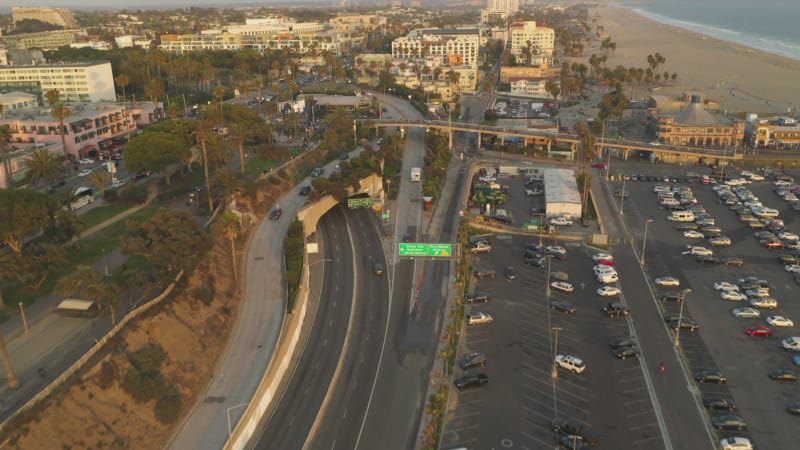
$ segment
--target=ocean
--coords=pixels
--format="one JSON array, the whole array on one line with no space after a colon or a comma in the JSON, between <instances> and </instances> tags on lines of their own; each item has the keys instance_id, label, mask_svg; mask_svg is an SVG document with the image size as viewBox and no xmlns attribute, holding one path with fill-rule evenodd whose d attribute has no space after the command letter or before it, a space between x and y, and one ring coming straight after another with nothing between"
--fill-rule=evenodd
<instances>
[{"instance_id":1,"label":"ocean","mask_svg":"<svg viewBox=\"0 0 800 450\"><path fill-rule=\"evenodd\" d=\"M797 22L800 18L800 1L796 0L627 0L623 5L652 20L697 32L707 36L736 43L790 58L800 60L800 27Z\"/></svg>"}]
</instances>

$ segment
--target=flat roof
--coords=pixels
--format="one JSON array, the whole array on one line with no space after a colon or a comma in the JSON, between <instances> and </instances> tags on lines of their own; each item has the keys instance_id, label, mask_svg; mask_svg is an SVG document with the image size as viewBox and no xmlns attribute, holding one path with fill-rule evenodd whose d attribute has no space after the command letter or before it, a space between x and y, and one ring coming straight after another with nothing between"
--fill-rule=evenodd
<instances>
[{"instance_id":1,"label":"flat roof","mask_svg":"<svg viewBox=\"0 0 800 450\"><path fill-rule=\"evenodd\" d=\"M94 301L75 299L65 299L59 304L57 308L58 310L79 311L88 311L95 305Z\"/></svg>"},{"instance_id":2,"label":"flat roof","mask_svg":"<svg viewBox=\"0 0 800 450\"><path fill-rule=\"evenodd\" d=\"M545 197L546 203L563 203L582 204L580 195L574 173L571 169L553 168L544 168Z\"/></svg>"},{"instance_id":3,"label":"flat roof","mask_svg":"<svg viewBox=\"0 0 800 450\"><path fill-rule=\"evenodd\" d=\"M45 68L68 67L86 67L106 64L110 64L110 61L97 60L99 61L82 61L59 63L28 64L16 65L0 66L0 70L20 69L23 68L27 69L32 68Z\"/></svg>"}]
</instances>

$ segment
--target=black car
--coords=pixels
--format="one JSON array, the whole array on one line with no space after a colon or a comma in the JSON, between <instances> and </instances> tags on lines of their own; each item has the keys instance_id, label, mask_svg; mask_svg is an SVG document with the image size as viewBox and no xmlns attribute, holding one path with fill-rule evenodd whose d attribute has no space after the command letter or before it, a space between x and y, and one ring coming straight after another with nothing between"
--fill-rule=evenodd
<instances>
[{"instance_id":1,"label":"black car","mask_svg":"<svg viewBox=\"0 0 800 450\"><path fill-rule=\"evenodd\" d=\"M516 271L514 267L510 266L505 269L504 274L505 278L509 281L515 280L516 278Z\"/></svg>"},{"instance_id":2,"label":"black car","mask_svg":"<svg viewBox=\"0 0 800 450\"><path fill-rule=\"evenodd\" d=\"M737 257L726 257L721 259L721 263L727 266L734 266L739 267L743 266L744 262L743 258Z\"/></svg>"},{"instance_id":3,"label":"black car","mask_svg":"<svg viewBox=\"0 0 800 450\"><path fill-rule=\"evenodd\" d=\"M375 263L373 266L373 271L375 275L379 276L383 275L384 271L385 271L384 266L382 263Z\"/></svg>"},{"instance_id":4,"label":"black car","mask_svg":"<svg viewBox=\"0 0 800 450\"><path fill-rule=\"evenodd\" d=\"M270 212L269 217L270 220L279 220L282 214L282 210L280 207L276 207Z\"/></svg>"},{"instance_id":5,"label":"black car","mask_svg":"<svg viewBox=\"0 0 800 450\"><path fill-rule=\"evenodd\" d=\"M735 411L737 408L735 402L731 398L716 394L707 394L702 397L703 405L710 410L716 410Z\"/></svg>"},{"instance_id":6,"label":"black car","mask_svg":"<svg viewBox=\"0 0 800 450\"><path fill-rule=\"evenodd\" d=\"M568 302L556 300L552 300L550 303L550 307L554 310L568 314L575 314L576 310L575 306Z\"/></svg>"},{"instance_id":7,"label":"black car","mask_svg":"<svg viewBox=\"0 0 800 450\"><path fill-rule=\"evenodd\" d=\"M720 259L714 256L710 255L700 255L696 257L699 263L716 265L721 263Z\"/></svg>"},{"instance_id":8,"label":"black car","mask_svg":"<svg viewBox=\"0 0 800 450\"><path fill-rule=\"evenodd\" d=\"M620 303L615 302L609 303L602 307L602 310L606 317L612 317L627 316L629 313L629 309Z\"/></svg>"},{"instance_id":9,"label":"black car","mask_svg":"<svg viewBox=\"0 0 800 450\"><path fill-rule=\"evenodd\" d=\"M344 161L349 159L349 154L345 153L341 153L343 154L340 154L339 159L340 161Z\"/></svg>"},{"instance_id":10,"label":"black car","mask_svg":"<svg viewBox=\"0 0 800 450\"><path fill-rule=\"evenodd\" d=\"M682 316L678 313L669 313L671 314L667 314L663 315L665 323L669 323L676 322L680 319L690 322L694 323L693 322L689 315L688 315L684 313Z\"/></svg>"},{"instance_id":11,"label":"black car","mask_svg":"<svg viewBox=\"0 0 800 450\"><path fill-rule=\"evenodd\" d=\"M797 381L797 375L793 371L786 369L780 369L769 372L768 376L772 379L778 381L786 381L793 382Z\"/></svg>"},{"instance_id":12,"label":"black car","mask_svg":"<svg viewBox=\"0 0 800 450\"><path fill-rule=\"evenodd\" d=\"M746 421L739 416L735 415L722 415L718 416L713 416L711 420L713 425L716 429L723 430L742 430L747 429L748 426Z\"/></svg>"},{"instance_id":13,"label":"black car","mask_svg":"<svg viewBox=\"0 0 800 450\"><path fill-rule=\"evenodd\" d=\"M631 337L625 336L613 337L609 342L609 346L613 349L616 349L626 347L636 347L636 341Z\"/></svg>"},{"instance_id":14,"label":"black car","mask_svg":"<svg viewBox=\"0 0 800 450\"><path fill-rule=\"evenodd\" d=\"M559 449L564 450L590 450L591 447L586 443L581 436L575 435L570 434L560 433L558 439Z\"/></svg>"},{"instance_id":15,"label":"black car","mask_svg":"<svg viewBox=\"0 0 800 450\"><path fill-rule=\"evenodd\" d=\"M689 318L684 316L679 323L677 319L668 322L669 327L674 330L678 328L683 330L687 330L692 332L696 331L699 327L696 323Z\"/></svg>"},{"instance_id":16,"label":"black car","mask_svg":"<svg viewBox=\"0 0 800 450\"><path fill-rule=\"evenodd\" d=\"M302 186L299 191L299 195L303 196L307 196L312 190L313 189L312 186L308 185L304 185L306 186Z\"/></svg>"},{"instance_id":17,"label":"black car","mask_svg":"<svg viewBox=\"0 0 800 450\"><path fill-rule=\"evenodd\" d=\"M524 262L528 265L536 267L542 269L546 267L546 259L539 257L532 257L530 258L525 258Z\"/></svg>"},{"instance_id":18,"label":"black car","mask_svg":"<svg viewBox=\"0 0 800 450\"><path fill-rule=\"evenodd\" d=\"M622 360L633 357L639 357L639 352L636 348L632 347L619 347L612 352L615 357Z\"/></svg>"},{"instance_id":19,"label":"black car","mask_svg":"<svg viewBox=\"0 0 800 450\"><path fill-rule=\"evenodd\" d=\"M684 296L682 292L676 291L665 291L658 295L659 300L667 302L667 301L678 302L683 301Z\"/></svg>"},{"instance_id":20,"label":"black car","mask_svg":"<svg viewBox=\"0 0 800 450\"><path fill-rule=\"evenodd\" d=\"M490 278L494 278L496 274L495 270L489 269L476 269L474 273L477 278L479 279Z\"/></svg>"},{"instance_id":21,"label":"black car","mask_svg":"<svg viewBox=\"0 0 800 450\"><path fill-rule=\"evenodd\" d=\"M478 367L485 367L487 362L487 361L483 354L479 352L474 352L467 354L459 361L459 365L463 370L467 370Z\"/></svg>"},{"instance_id":22,"label":"black car","mask_svg":"<svg viewBox=\"0 0 800 450\"><path fill-rule=\"evenodd\" d=\"M543 245L539 245L535 243L527 243L526 246L526 251L531 251L537 253L544 253L547 246Z\"/></svg>"},{"instance_id":23,"label":"black car","mask_svg":"<svg viewBox=\"0 0 800 450\"><path fill-rule=\"evenodd\" d=\"M800 402L794 402L787 405L787 409L790 414L796 415L800 415Z\"/></svg>"},{"instance_id":24,"label":"black car","mask_svg":"<svg viewBox=\"0 0 800 450\"><path fill-rule=\"evenodd\" d=\"M470 373L462 376L454 380L455 386L459 389L463 389L473 387L480 387L488 383L489 379L487 375L483 373Z\"/></svg>"},{"instance_id":25,"label":"black car","mask_svg":"<svg viewBox=\"0 0 800 450\"><path fill-rule=\"evenodd\" d=\"M142 171L132 175L130 176L131 181L136 181L150 176L150 172L149 170L147 171Z\"/></svg>"},{"instance_id":26,"label":"black car","mask_svg":"<svg viewBox=\"0 0 800 450\"><path fill-rule=\"evenodd\" d=\"M552 429L559 437L559 443L562 443L561 436L567 436L572 442L581 441L586 446L595 446L599 443L601 436L590 427L577 419L570 417L556 417L552 422ZM581 448L579 447L571 447L574 448Z\"/></svg>"},{"instance_id":27,"label":"black car","mask_svg":"<svg viewBox=\"0 0 800 450\"><path fill-rule=\"evenodd\" d=\"M488 303L491 299L490 295L485 292L476 291L476 292L469 294L465 295L464 301L469 304L480 303Z\"/></svg>"},{"instance_id":28,"label":"black car","mask_svg":"<svg viewBox=\"0 0 800 450\"><path fill-rule=\"evenodd\" d=\"M721 372L717 370L705 370L694 373L694 380L698 383L714 383L723 384L727 382L727 378Z\"/></svg>"}]
</instances>

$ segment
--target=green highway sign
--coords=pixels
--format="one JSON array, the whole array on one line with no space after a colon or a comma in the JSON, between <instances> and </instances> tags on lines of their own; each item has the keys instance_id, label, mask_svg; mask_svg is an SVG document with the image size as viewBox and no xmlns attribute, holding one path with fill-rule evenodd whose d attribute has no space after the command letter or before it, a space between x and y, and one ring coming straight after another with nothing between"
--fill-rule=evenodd
<instances>
[{"instance_id":1,"label":"green highway sign","mask_svg":"<svg viewBox=\"0 0 800 450\"><path fill-rule=\"evenodd\" d=\"M348 208L349 208L372 207L374 203L374 199L370 198L349 198L347 201Z\"/></svg>"},{"instance_id":2,"label":"green highway sign","mask_svg":"<svg viewBox=\"0 0 800 450\"><path fill-rule=\"evenodd\" d=\"M399 243L399 256L404 257L440 257L447 258L453 256L453 244L444 243L435 243L431 244L423 243Z\"/></svg>"}]
</instances>

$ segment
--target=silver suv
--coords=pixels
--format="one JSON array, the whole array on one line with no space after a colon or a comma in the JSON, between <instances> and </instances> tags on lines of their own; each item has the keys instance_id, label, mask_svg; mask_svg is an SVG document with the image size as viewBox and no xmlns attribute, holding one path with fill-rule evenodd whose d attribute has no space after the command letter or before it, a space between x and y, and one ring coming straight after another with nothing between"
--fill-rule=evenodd
<instances>
[{"instance_id":1,"label":"silver suv","mask_svg":"<svg viewBox=\"0 0 800 450\"><path fill-rule=\"evenodd\" d=\"M491 315L481 312L474 312L466 316L467 324L470 325L483 324L488 323L492 323L493 319Z\"/></svg>"}]
</instances>

